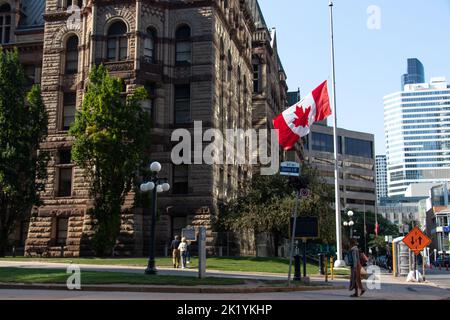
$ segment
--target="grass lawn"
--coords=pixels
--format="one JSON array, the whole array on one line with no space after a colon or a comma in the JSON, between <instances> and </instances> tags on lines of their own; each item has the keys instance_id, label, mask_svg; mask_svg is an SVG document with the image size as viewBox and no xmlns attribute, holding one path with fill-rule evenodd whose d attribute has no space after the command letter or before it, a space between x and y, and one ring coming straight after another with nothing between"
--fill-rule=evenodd
<instances>
[{"instance_id":1,"label":"grass lawn","mask_svg":"<svg viewBox=\"0 0 450 320\"><path fill-rule=\"evenodd\" d=\"M160 275L151 276L143 274L104 272L99 272L83 271L81 274L81 283L85 285L94 284L107 284L164 285L190 286L211 285L241 285L247 282L241 279L219 278L211 278L199 279L195 277L162 276ZM11 268L0 268L0 283L34 283L49 284L47 283L65 284L70 275L63 270L35 269Z\"/></svg>"},{"instance_id":2,"label":"grass lawn","mask_svg":"<svg viewBox=\"0 0 450 320\"><path fill-rule=\"evenodd\" d=\"M231 258L226 258L212 257L207 259L207 270L247 272L261 272L287 274L289 270L289 260L280 258L257 258L253 257ZM96 265L136 266L144 268L147 264L147 258L118 258L114 259L90 258L35 258L17 257L15 258L1 258L0 261L34 261L50 263L70 263ZM172 267L172 258L157 258L156 263L158 267ZM317 274L319 270L317 265L307 264L307 274ZM190 268L198 268L198 258L192 258Z\"/></svg>"}]
</instances>

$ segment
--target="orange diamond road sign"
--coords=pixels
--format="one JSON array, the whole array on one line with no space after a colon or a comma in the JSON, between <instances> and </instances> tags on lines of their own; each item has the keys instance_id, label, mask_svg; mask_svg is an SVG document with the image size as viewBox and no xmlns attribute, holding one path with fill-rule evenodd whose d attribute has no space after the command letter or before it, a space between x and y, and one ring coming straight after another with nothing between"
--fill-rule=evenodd
<instances>
[{"instance_id":1,"label":"orange diamond road sign","mask_svg":"<svg viewBox=\"0 0 450 320\"><path fill-rule=\"evenodd\" d=\"M417 256L424 249L432 243L432 240L428 237L417 227L415 227L403 240L403 241Z\"/></svg>"}]
</instances>

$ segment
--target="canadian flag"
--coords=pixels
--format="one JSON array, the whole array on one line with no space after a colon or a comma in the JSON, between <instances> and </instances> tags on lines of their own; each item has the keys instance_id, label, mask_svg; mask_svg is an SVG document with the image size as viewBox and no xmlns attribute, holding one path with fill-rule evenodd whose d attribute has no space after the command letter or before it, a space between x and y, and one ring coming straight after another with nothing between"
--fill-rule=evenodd
<instances>
[{"instance_id":1,"label":"canadian flag","mask_svg":"<svg viewBox=\"0 0 450 320\"><path fill-rule=\"evenodd\" d=\"M279 143L282 148L287 151L293 149L297 141L310 133L310 128L313 123L324 120L332 114L330 106L326 80L321 85L314 90L298 103L284 111L284 112L276 117L273 121L274 128L279 130Z\"/></svg>"}]
</instances>

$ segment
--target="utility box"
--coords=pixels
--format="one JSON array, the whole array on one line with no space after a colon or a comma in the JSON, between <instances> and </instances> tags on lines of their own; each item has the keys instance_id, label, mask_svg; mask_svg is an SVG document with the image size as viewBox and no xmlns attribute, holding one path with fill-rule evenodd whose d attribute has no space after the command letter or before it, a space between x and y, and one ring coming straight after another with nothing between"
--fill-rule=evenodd
<instances>
[{"instance_id":1,"label":"utility box","mask_svg":"<svg viewBox=\"0 0 450 320\"><path fill-rule=\"evenodd\" d=\"M413 253L403 241L404 237L400 237L393 240L392 260L393 262L393 273L395 277L408 276L408 275L412 269L414 259L412 255Z\"/></svg>"}]
</instances>

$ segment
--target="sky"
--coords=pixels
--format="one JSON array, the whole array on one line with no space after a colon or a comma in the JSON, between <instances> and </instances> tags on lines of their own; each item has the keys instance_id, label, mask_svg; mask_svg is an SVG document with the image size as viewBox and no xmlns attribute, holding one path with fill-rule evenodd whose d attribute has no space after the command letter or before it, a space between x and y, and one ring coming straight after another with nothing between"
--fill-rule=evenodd
<instances>
[{"instance_id":1,"label":"sky","mask_svg":"<svg viewBox=\"0 0 450 320\"><path fill-rule=\"evenodd\" d=\"M431 77L446 76L450 83L450 0L334 0L334 26L336 70L336 82L338 126L346 129L367 132L375 134L375 154L385 154L383 96L401 90L401 75L406 73L407 58L418 58L424 64L426 81ZM330 31L328 0L259 0L268 28L276 27L279 54L288 78L289 91L296 91L299 86L303 97L326 79L331 80ZM374 13L371 6L376 6L380 15Z\"/></svg>"}]
</instances>

